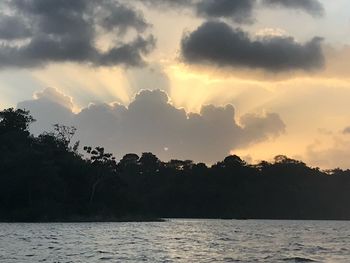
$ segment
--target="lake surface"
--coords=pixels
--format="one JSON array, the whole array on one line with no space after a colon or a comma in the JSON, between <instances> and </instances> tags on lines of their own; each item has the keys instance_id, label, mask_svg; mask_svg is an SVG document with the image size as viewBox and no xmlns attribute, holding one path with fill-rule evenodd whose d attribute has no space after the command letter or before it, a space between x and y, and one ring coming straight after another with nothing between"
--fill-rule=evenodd
<instances>
[{"instance_id":1,"label":"lake surface","mask_svg":"<svg viewBox=\"0 0 350 263\"><path fill-rule=\"evenodd\" d=\"M279 221L247 220L243 221L231 220L179 220L175 219L164 222L148 223L70 223L26 224L0 224L0 262L8 263L19 262L153 262L278 262L350 262L350 222L324 221Z\"/></svg>"}]
</instances>

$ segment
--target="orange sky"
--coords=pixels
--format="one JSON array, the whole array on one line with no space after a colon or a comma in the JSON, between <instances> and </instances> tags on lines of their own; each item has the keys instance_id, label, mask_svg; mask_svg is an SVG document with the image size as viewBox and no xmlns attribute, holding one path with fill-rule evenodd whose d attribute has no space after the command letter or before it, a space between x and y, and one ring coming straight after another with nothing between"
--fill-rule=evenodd
<instances>
[{"instance_id":1,"label":"orange sky","mask_svg":"<svg viewBox=\"0 0 350 263\"><path fill-rule=\"evenodd\" d=\"M220 68L213 66L198 66L188 65L181 60L179 44L184 33L194 30L203 22L203 18L194 16L186 11L176 11L153 9L137 4L145 17L153 26L146 30L157 37L157 48L145 58L148 64L145 68L105 67L92 67L75 63L53 63L44 67L23 69L3 69L0 73L0 104L2 108L15 105L21 101L32 99L34 93L48 87L53 87L72 98L74 103L72 110L76 113L91 103L108 103L117 102L127 106L133 99L136 93L143 89L160 89L166 91L175 107L184 109L188 112L199 112L202 105L211 104L219 106L233 103L236 111L236 120L239 124L240 116L250 113L263 115L268 112L279 114L286 126L285 133L275 138L271 138L259 143L254 143L243 148L232 149L232 153L237 153L250 161L269 160L278 154L286 154L291 157L301 159L309 164L326 168L337 167L350 168L350 135L342 131L350 125L350 61L350 17L347 13L350 7L348 1L340 0L335 3L322 0L326 13L325 17L316 18L295 10L283 10L262 8L255 16L256 22L242 27L253 36L264 34L280 34L295 37L296 41L304 42L314 36L324 36L323 49L326 60L325 68L313 72L295 71L280 74L236 68ZM100 46L109 45L110 39L106 36L99 41Z\"/></svg>"}]
</instances>

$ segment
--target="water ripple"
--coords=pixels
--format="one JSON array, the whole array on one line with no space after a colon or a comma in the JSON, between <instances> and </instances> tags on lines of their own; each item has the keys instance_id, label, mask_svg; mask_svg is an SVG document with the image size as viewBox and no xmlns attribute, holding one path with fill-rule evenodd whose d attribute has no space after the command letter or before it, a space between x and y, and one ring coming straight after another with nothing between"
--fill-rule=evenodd
<instances>
[{"instance_id":1,"label":"water ripple","mask_svg":"<svg viewBox=\"0 0 350 263\"><path fill-rule=\"evenodd\" d=\"M109 262L167 262L171 263L204 262L290 262L349 262L350 250L348 246L350 239L350 222L302 221L208 220L169 220L165 222L147 223L87 223L65 224L0 224L0 262L8 263L21 262L72 262L76 263Z\"/></svg>"}]
</instances>

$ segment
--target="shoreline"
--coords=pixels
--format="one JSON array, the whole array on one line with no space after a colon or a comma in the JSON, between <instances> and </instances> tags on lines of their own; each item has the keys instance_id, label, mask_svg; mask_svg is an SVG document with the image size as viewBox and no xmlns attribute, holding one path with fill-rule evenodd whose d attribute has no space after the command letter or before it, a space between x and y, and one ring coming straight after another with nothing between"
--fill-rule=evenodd
<instances>
[{"instance_id":1,"label":"shoreline","mask_svg":"<svg viewBox=\"0 0 350 263\"><path fill-rule=\"evenodd\" d=\"M124 218L108 218L104 219L90 218L83 218L79 219L75 218L74 219L54 220L40 220L36 221L26 220L0 220L0 224L2 223L6 223L10 224L15 223L41 224L60 223L150 223L155 222L153 223L160 222L158 223L167 222L170 220L208 220L231 221L296 221L294 222L303 221L327 221L331 222L334 221L338 221L345 222L350 221L350 219L298 219L292 218L288 219L268 218L211 218L204 218L206 217L200 218L183 217L159 218L139 218L141 217L131 218L126 217Z\"/></svg>"}]
</instances>

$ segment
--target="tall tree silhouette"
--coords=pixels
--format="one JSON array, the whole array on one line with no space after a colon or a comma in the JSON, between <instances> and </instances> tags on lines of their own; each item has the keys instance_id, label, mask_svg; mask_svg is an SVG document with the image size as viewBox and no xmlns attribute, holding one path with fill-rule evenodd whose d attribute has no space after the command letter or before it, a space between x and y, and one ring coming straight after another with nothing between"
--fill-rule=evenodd
<instances>
[{"instance_id":1,"label":"tall tree silhouette","mask_svg":"<svg viewBox=\"0 0 350 263\"><path fill-rule=\"evenodd\" d=\"M131 217L144 218L174 217L284 219L350 219L350 170L333 169L324 171L307 166L304 162L281 155L276 156L273 162L264 161L254 165L248 164L237 155L230 155L210 167L203 163L195 163L190 160L173 160L163 162L150 152L142 153L141 157L134 153L126 154L118 163L112 153L107 153L103 147L84 147L85 153L78 152L79 143L73 143L75 128L56 124L53 131L34 136L29 133L29 126L35 120L28 111L10 108L0 112L0 221L112 220Z\"/></svg>"},{"instance_id":2,"label":"tall tree silhouette","mask_svg":"<svg viewBox=\"0 0 350 263\"><path fill-rule=\"evenodd\" d=\"M117 164L114 156L110 153L105 153L104 147L95 147L94 149L91 147L84 147L84 149L90 156L89 162L91 164L95 171L92 182L90 195L89 202L93 203L97 187L105 181L116 175L117 169Z\"/></svg>"}]
</instances>

